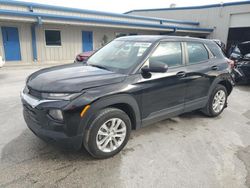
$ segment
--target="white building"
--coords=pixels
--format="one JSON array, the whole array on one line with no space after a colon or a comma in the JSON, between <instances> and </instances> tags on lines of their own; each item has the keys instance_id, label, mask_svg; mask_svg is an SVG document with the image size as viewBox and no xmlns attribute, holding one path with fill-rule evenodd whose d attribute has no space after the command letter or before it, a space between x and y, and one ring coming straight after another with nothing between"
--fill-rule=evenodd
<instances>
[{"instance_id":1,"label":"white building","mask_svg":"<svg viewBox=\"0 0 250 188\"><path fill-rule=\"evenodd\" d=\"M102 47L104 44L118 36L125 35L148 34L166 34L175 32L181 35L188 35L205 37L214 31L210 28L202 28L198 22L151 18L139 16L128 15L69 8L32 3L4 0L0 0L0 56L3 56L6 61L6 65L41 63L63 62L62 63L72 62L77 54L83 51L88 51Z\"/></svg>"},{"instance_id":2,"label":"white building","mask_svg":"<svg viewBox=\"0 0 250 188\"><path fill-rule=\"evenodd\" d=\"M243 1L239 2L236 2L207 5L203 6L183 7L166 8L152 9L148 9L134 10L124 13L130 15L144 16L153 17L160 19L166 19L164 18L173 19L190 20L194 21L199 22L201 27L213 28L215 30L207 37L210 38L219 39L230 46L232 43L236 43L250 40L250 1Z\"/></svg>"}]
</instances>

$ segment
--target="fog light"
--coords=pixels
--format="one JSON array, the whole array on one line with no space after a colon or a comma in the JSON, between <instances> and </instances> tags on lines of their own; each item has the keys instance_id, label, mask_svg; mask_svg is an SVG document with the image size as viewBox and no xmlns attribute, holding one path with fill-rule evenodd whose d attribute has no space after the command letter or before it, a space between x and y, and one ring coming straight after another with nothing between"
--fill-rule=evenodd
<instances>
[{"instance_id":1,"label":"fog light","mask_svg":"<svg viewBox=\"0 0 250 188\"><path fill-rule=\"evenodd\" d=\"M63 115L61 110L55 109L51 109L53 110L49 110L49 114L53 119L62 121L63 119Z\"/></svg>"}]
</instances>

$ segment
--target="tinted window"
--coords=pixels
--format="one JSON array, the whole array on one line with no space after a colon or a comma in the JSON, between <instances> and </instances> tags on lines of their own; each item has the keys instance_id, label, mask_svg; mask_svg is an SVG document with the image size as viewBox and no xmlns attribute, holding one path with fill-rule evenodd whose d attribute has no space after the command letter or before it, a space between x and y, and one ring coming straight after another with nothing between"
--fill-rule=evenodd
<instances>
[{"instance_id":1,"label":"tinted window","mask_svg":"<svg viewBox=\"0 0 250 188\"><path fill-rule=\"evenodd\" d=\"M155 62L160 62L168 65L169 67L182 65L182 56L181 43L179 42L164 42L160 43L156 50L155 50L150 58L150 61Z\"/></svg>"},{"instance_id":2,"label":"tinted window","mask_svg":"<svg viewBox=\"0 0 250 188\"><path fill-rule=\"evenodd\" d=\"M126 73L132 68L137 65L137 63L151 45L151 43L149 42L126 41L121 40L114 40L99 50L93 55L89 58L87 63L90 65L95 66L101 66L106 68L109 70L116 72L122 73Z\"/></svg>"},{"instance_id":3,"label":"tinted window","mask_svg":"<svg viewBox=\"0 0 250 188\"><path fill-rule=\"evenodd\" d=\"M45 30L45 35L46 45L49 46L61 46L61 36L60 31L56 30Z\"/></svg>"},{"instance_id":4,"label":"tinted window","mask_svg":"<svg viewBox=\"0 0 250 188\"><path fill-rule=\"evenodd\" d=\"M193 64L201 62L207 60L209 57L208 53L204 45L200 43L187 43L187 46L189 58L189 64Z\"/></svg>"},{"instance_id":5,"label":"tinted window","mask_svg":"<svg viewBox=\"0 0 250 188\"><path fill-rule=\"evenodd\" d=\"M230 58L237 59L241 57L241 53L239 48L236 46L233 50L231 54L230 53Z\"/></svg>"}]
</instances>

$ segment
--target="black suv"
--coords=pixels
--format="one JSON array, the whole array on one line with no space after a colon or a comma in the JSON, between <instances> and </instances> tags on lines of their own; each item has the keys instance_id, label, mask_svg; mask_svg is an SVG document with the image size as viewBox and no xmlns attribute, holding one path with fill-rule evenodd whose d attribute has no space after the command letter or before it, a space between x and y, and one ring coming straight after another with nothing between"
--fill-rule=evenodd
<instances>
[{"instance_id":1,"label":"black suv","mask_svg":"<svg viewBox=\"0 0 250 188\"><path fill-rule=\"evenodd\" d=\"M185 37L155 36L132 36L117 38L98 51L84 64L78 63L39 70L28 77L26 86L21 94L23 105L23 114L28 127L40 138L62 144L71 148L80 149L83 145L90 154L97 158L106 158L117 154L126 144L129 138L131 129L134 130L155 122L187 112L199 109L208 116L218 116L227 105L227 97L231 93L233 82L231 77L228 63L221 50L214 42L209 40Z\"/></svg>"},{"instance_id":2,"label":"black suv","mask_svg":"<svg viewBox=\"0 0 250 188\"><path fill-rule=\"evenodd\" d=\"M248 41L240 43L233 48L232 53L231 53L229 58L233 60L234 60L235 64L234 75L235 73L235 78L236 82L250 83L250 41Z\"/></svg>"}]
</instances>

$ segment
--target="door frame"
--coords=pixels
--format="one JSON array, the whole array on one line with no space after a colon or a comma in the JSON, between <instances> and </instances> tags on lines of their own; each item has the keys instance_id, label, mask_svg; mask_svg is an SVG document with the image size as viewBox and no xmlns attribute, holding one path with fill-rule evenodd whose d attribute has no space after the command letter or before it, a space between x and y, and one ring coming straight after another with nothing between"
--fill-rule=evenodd
<instances>
[{"instance_id":1,"label":"door frame","mask_svg":"<svg viewBox=\"0 0 250 188\"><path fill-rule=\"evenodd\" d=\"M176 73L180 72L179 71L178 69L182 68L185 73L186 71L186 57L184 43L183 41L175 40L177 41L167 40L163 40L158 42L150 49L149 48L150 51L146 56L142 62L138 67L136 71L135 70L136 74L141 74L141 71L142 67L143 67L149 63L149 59L161 43L174 42L176 42L180 43L181 51L182 63L181 65L169 67L168 71L165 73L152 73L150 78L145 78L141 75L141 78L140 83L145 82L143 83L150 82L151 82L156 79L166 79L171 77L175 77ZM183 103L168 107L152 112L145 117L142 114L142 122L143 126L168 118L174 116L178 115L182 113L183 113L185 106L185 95L183 98ZM184 89L182 90L184 90L183 94L185 94L186 86L185 79L184 81L181 77L179 80L183 80ZM142 104L143 102L143 93L142 95Z\"/></svg>"},{"instance_id":2,"label":"door frame","mask_svg":"<svg viewBox=\"0 0 250 188\"><path fill-rule=\"evenodd\" d=\"M85 52L86 50L84 50L84 46L86 43L87 42L84 43L84 32L87 33L91 33L92 37L91 46L91 50L87 50L88 51L92 51L93 49L93 31L90 31L82 30L82 52Z\"/></svg>"},{"instance_id":3,"label":"door frame","mask_svg":"<svg viewBox=\"0 0 250 188\"><path fill-rule=\"evenodd\" d=\"M19 34L19 28L16 26L1 26L2 40L4 55L5 61L20 61L22 60L21 51L20 39ZM7 50L4 44L6 39L4 33L4 31L5 33L7 28L15 28L17 32L17 41L16 41L18 44L18 54L16 59L8 59L7 51L9 50L8 48Z\"/></svg>"}]
</instances>

